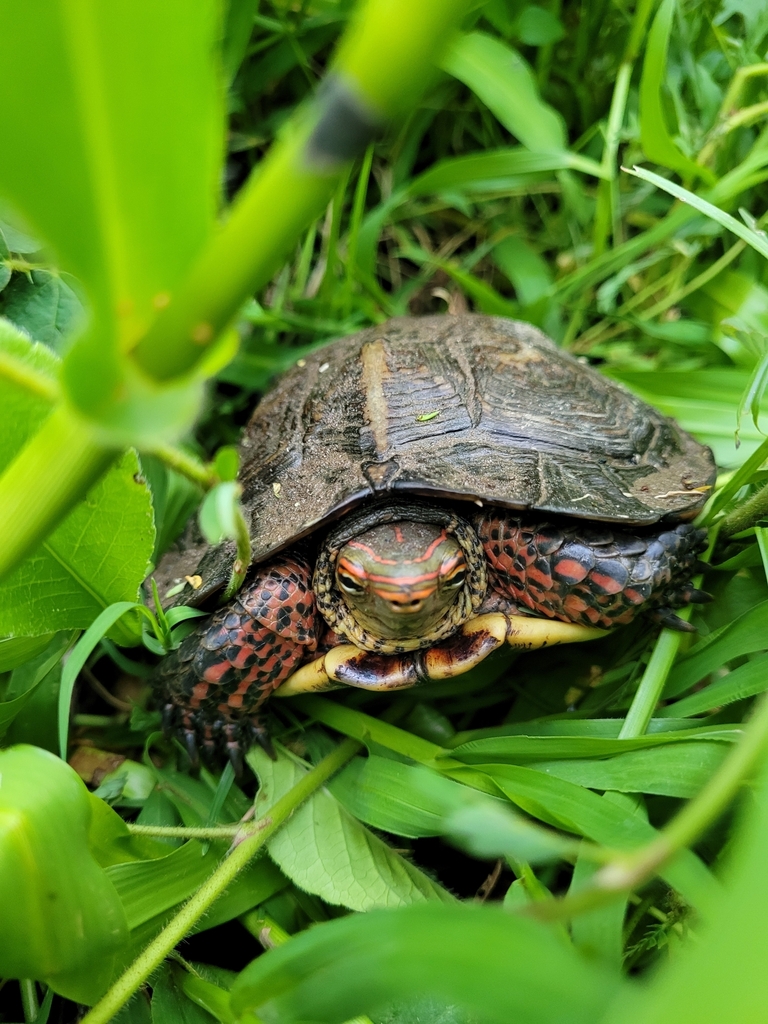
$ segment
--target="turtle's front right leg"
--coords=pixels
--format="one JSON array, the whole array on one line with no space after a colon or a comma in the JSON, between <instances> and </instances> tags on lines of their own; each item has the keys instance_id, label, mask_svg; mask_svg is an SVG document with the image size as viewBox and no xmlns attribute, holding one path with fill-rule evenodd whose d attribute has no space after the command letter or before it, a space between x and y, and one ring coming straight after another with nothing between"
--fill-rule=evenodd
<instances>
[{"instance_id":1,"label":"turtle's front right leg","mask_svg":"<svg viewBox=\"0 0 768 1024\"><path fill-rule=\"evenodd\" d=\"M302 557L285 555L273 564L262 567L249 579L233 601L202 621L180 646L159 664L151 681L163 709L163 722L166 733L175 733L182 740L194 768L199 764L200 751L211 760L217 752L227 755L240 775L243 754L255 741L270 749L267 735L258 714L267 697L316 649L319 620L311 587L311 570Z\"/></svg>"},{"instance_id":2,"label":"turtle's front right leg","mask_svg":"<svg viewBox=\"0 0 768 1024\"><path fill-rule=\"evenodd\" d=\"M448 640L427 649L399 654L380 654L363 651L353 645L341 644L300 668L276 689L274 696L283 697L332 689L345 685L376 691L384 691L408 688L422 682L450 678L467 672L504 644L524 650L594 639L606 635L605 631L575 624L492 611L469 620Z\"/></svg>"}]
</instances>

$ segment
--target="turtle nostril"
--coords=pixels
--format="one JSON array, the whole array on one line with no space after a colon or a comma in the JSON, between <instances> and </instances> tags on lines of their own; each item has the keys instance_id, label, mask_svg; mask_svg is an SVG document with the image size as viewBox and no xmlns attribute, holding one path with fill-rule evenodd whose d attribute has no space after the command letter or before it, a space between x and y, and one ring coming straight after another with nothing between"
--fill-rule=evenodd
<instances>
[{"instance_id":1,"label":"turtle nostril","mask_svg":"<svg viewBox=\"0 0 768 1024\"><path fill-rule=\"evenodd\" d=\"M408 601L404 601L396 598L388 598L387 600L393 610L398 612L411 611L419 611L423 605L423 599L416 599Z\"/></svg>"}]
</instances>

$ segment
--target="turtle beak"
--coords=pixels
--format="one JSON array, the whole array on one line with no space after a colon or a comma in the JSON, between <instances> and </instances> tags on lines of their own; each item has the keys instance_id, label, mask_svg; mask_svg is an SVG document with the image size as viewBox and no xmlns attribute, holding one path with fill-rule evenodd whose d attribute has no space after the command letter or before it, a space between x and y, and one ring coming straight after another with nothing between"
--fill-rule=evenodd
<instances>
[{"instance_id":1,"label":"turtle beak","mask_svg":"<svg viewBox=\"0 0 768 1024\"><path fill-rule=\"evenodd\" d=\"M436 592L434 584L426 586L422 584L417 587L401 587L396 589L372 587L372 591L378 597L387 602L391 610L397 614L412 614L422 610L426 601Z\"/></svg>"}]
</instances>

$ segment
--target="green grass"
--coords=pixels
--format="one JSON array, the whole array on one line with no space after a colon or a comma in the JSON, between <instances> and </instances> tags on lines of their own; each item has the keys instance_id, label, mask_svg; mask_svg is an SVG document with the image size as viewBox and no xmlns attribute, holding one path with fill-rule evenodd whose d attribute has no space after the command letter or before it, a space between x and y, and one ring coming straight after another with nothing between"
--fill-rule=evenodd
<instances>
[{"instance_id":1,"label":"green grass","mask_svg":"<svg viewBox=\"0 0 768 1024\"><path fill-rule=\"evenodd\" d=\"M275 375L312 347L396 315L471 310L526 320L669 414L715 451L722 476L704 519L717 537L703 585L716 599L692 616L698 634L682 637L641 621L598 643L495 658L465 677L387 696L351 692L280 702L273 721L280 759L248 758L261 783L256 818L310 790L309 769L328 755L353 757L344 735L368 746L267 841L268 855L244 868L179 951L117 1019L127 1024L153 1019L229 1020L247 1010L268 1021L343 1020L369 1009L374 1024L460 1024L513 1019L526 992L532 1021L638 1021L742 1019L766 997L763 971L749 974L748 949L764 949L760 912L768 884L758 853L764 822L764 785L746 827L734 812L739 787L765 762L768 599L768 506L757 493L765 483L764 392L768 376L768 271L762 227L768 200L768 16L739 2L637 4L558 2L536 6L493 0L476 8L420 103L341 178L326 211L297 241L288 259L242 310L240 352L216 376L186 450L205 459L235 441L254 401ZM153 941L161 956L185 930L171 920L179 905L210 880L257 788L252 774L240 788L229 773L189 778L182 753L162 739L143 675L150 656L106 641L85 661L71 739L128 758L109 771L80 755L81 770L123 816L155 830L130 836L105 808L92 826L99 859L128 911L128 942L116 953L113 978ZM232 77L226 187L233 196L316 85L352 9L346 2L261 4L251 31L229 36ZM116 597L87 577L83 589L97 597L86 622L63 617L45 631L43 609L32 650L15 648L0 679L0 722L7 739L58 751L60 659L76 632ZM80 286L29 238L9 227L0 236L0 313L59 352L82 314ZM160 445L142 463L152 491L158 535L154 560L179 532L208 481ZM34 1020L35 988L8 982L0 992L0 1021ZM650 169L730 215L712 217L622 167ZM727 935L734 964L719 974L713 966ZM117 496L134 476L114 469L107 479ZM658 970L660 981L643 996L633 982ZM207 828L185 845L168 829ZM58 1020L74 1020L74 1006L57 996ZM260 944L281 946L235 977L261 950ZM730 909L717 904L722 878L730 887ZM463 913L456 900L494 904ZM159 959L134 972L134 989Z\"/></svg>"}]
</instances>

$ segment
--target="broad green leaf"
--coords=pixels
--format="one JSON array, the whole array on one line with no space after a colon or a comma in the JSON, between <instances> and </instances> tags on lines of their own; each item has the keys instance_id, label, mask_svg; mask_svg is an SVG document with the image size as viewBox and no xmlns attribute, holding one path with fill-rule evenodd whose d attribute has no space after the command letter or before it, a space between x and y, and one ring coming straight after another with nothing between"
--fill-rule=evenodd
<instances>
[{"instance_id":1,"label":"broad green leaf","mask_svg":"<svg viewBox=\"0 0 768 1024\"><path fill-rule=\"evenodd\" d=\"M6 468L22 447L35 433L50 411L50 400L10 379L5 375L0 375L0 405L4 414L3 429L0 433L0 471ZM32 341L7 320L0 318L0 354L8 356L52 383L58 380L60 365L59 360L46 346Z\"/></svg>"},{"instance_id":2,"label":"broad green leaf","mask_svg":"<svg viewBox=\"0 0 768 1024\"><path fill-rule=\"evenodd\" d=\"M251 1013L265 1022L335 1024L362 1013L375 1014L388 1002L423 996L425 991L447 1004L461 1006L487 1024L510 1024L513 1020L530 1024L594 1024L618 988L617 977L582 960L546 927L495 908L475 906L436 906L426 905L352 916L320 925L254 961L240 975L231 989L232 1007L237 1014Z\"/></svg>"},{"instance_id":3,"label":"broad green leaf","mask_svg":"<svg viewBox=\"0 0 768 1024\"><path fill-rule=\"evenodd\" d=\"M8 672L24 664L41 652L49 643L54 634L41 634L37 636L21 637L10 637L0 638L0 673Z\"/></svg>"},{"instance_id":4,"label":"broad green leaf","mask_svg":"<svg viewBox=\"0 0 768 1024\"><path fill-rule=\"evenodd\" d=\"M768 633L768 601L764 601L705 637L692 647L687 653L673 668L667 681L664 692L665 699L678 695L732 659L744 655L765 650Z\"/></svg>"},{"instance_id":5,"label":"broad green leaf","mask_svg":"<svg viewBox=\"0 0 768 1024\"><path fill-rule=\"evenodd\" d=\"M768 687L768 654L763 654L733 670L723 677L716 680L706 687L658 711L659 715L669 714L669 716L694 715L730 704L765 691Z\"/></svg>"},{"instance_id":6,"label":"broad green leaf","mask_svg":"<svg viewBox=\"0 0 768 1024\"><path fill-rule=\"evenodd\" d=\"M433 1024L478 1024L477 1018L472 1014L454 1005L448 1005L431 995L411 998L407 1002L397 1001L377 1013L376 1024ZM362 1017L359 1024L367 1024L366 1018Z\"/></svg>"},{"instance_id":7,"label":"broad green leaf","mask_svg":"<svg viewBox=\"0 0 768 1024\"><path fill-rule=\"evenodd\" d=\"M678 171L684 175L701 177L710 184L716 179L709 169L699 166L682 153L673 140L666 123L663 107L662 91L668 66L667 55L673 18L677 0L663 0L654 20L649 34L641 78L639 98L640 106L640 130L643 149L650 160Z\"/></svg>"},{"instance_id":8,"label":"broad green leaf","mask_svg":"<svg viewBox=\"0 0 768 1024\"><path fill-rule=\"evenodd\" d=\"M6 689L5 700L0 703L0 737L4 736L9 727L32 699L38 686L54 673L59 677L61 672L60 664L62 657L71 643L71 634L63 633L55 636L41 637L45 642L43 649L27 660L12 672ZM14 736L13 740L18 742L18 737Z\"/></svg>"},{"instance_id":9,"label":"broad green leaf","mask_svg":"<svg viewBox=\"0 0 768 1024\"><path fill-rule=\"evenodd\" d=\"M177 0L158 6L143 0L124 6L46 0L33 10L4 1L0 7L0 56L4 70L0 91L0 128L7 150L16 156L0 168L0 188L15 202L41 237L53 244L64 266L82 280L100 310L120 310L129 336L151 315L153 296L174 289L205 241L214 222L222 141L221 102L211 51L218 29L216 5L206 0L192 8Z\"/></svg>"},{"instance_id":10,"label":"broad green leaf","mask_svg":"<svg viewBox=\"0 0 768 1024\"><path fill-rule=\"evenodd\" d=\"M4 292L0 306L0 312L17 326L25 330L35 341L43 343L57 352L61 352L65 341L84 320L84 311L80 300L62 275L42 270L34 270L28 276L16 275L13 282Z\"/></svg>"},{"instance_id":11,"label":"broad green leaf","mask_svg":"<svg viewBox=\"0 0 768 1024\"><path fill-rule=\"evenodd\" d=\"M575 916L570 923L571 938L575 947L591 961L596 961L612 967L618 974L621 970L623 947L623 932L627 909L628 895L624 894L611 902ZM599 866L582 854L577 857L567 894L572 895L589 883ZM621 794L605 794L607 799Z\"/></svg>"},{"instance_id":12,"label":"broad green leaf","mask_svg":"<svg viewBox=\"0 0 768 1024\"><path fill-rule=\"evenodd\" d=\"M517 25L517 36L524 45L541 46L551 44L560 40L565 36L565 29L560 20L548 9L534 5L528 5L521 10Z\"/></svg>"},{"instance_id":13,"label":"broad green leaf","mask_svg":"<svg viewBox=\"0 0 768 1024\"><path fill-rule=\"evenodd\" d=\"M38 252L43 248L39 240L32 237L0 219L0 253L28 254Z\"/></svg>"},{"instance_id":14,"label":"broad green leaf","mask_svg":"<svg viewBox=\"0 0 768 1024\"><path fill-rule=\"evenodd\" d=\"M130 928L134 929L184 900L210 875L226 851L226 845L214 844L203 854L201 844L195 840L190 841L163 857L112 865L106 871L122 901ZM254 862L239 875L223 899L240 904L231 916L242 913L271 896L285 886L286 880L278 869L265 858ZM214 926L206 919L201 922L201 927L206 928ZM219 909L216 903L210 912L215 915Z\"/></svg>"},{"instance_id":15,"label":"broad green leaf","mask_svg":"<svg viewBox=\"0 0 768 1024\"><path fill-rule=\"evenodd\" d=\"M113 1024L152 1024L151 1010L149 1001L145 995L141 993L124 1005L118 1013L113 1017Z\"/></svg>"},{"instance_id":16,"label":"broad green leaf","mask_svg":"<svg viewBox=\"0 0 768 1024\"><path fill-rule=\"evenodd\" d=\"M218 786L218 780L203 768L200 778L193 778L186 774L166 767L156 769L158 780L164 794L176 809L183 824L188 827L202 827L209 821ZM221 811L220 820L224 822L237 822L251 808L251 802L237 785L231 785Z\"/></svg>"},{"instance_id":17,"label":"broad green leaf","mask_svg":"<svg viewBox=\"0 0 768 1024\"><path fill-rule=\"evenodd\" d=\"M109 980L116 953L128 938L125 915L115 889L89 849L88 831L91 814L90 795L74 771L53 755L32 746L19 745L0 753L0 902L3 907L3 938L0 944L0 975L11 978L35 978L51 985L55 991L81 1002L91 1002L100 995Z\"/></svg>"},{"instance_id":18,"label":"broad green leaf","mask_svg":"<svg viewBox=\"0 0 768 1024\"><path fill-rule=\"evenodd\" d=\"M578 785L547 776L531 768L500 764L487 764L471 769L451 769L451 776L458 779L467 778L471 783L471 776L463 773L482 772L492 780L503 794L523 810L542 821L590 839L594 842L614 848L633 848L654 840L658 833L646 821ZM706 906L718 891L717 882L701 860L690 851L685 851L660 872L661 876L689 902L700 909Z\"/></svg>"},{"instance_id":19,"label":"broad green leaf","mask_svg":"<svg viewBox=\"0 0 768 1024\"><path fill-rule=\"evenodd\" d=\"M694 796L703 786L726 755L727 749L724 745L710 742L693 742L654 749L638 750L599 760L566 760L533 762L530 767L547 775L577 784L586 788L631 793L645 793L687 798ZM762 689L768 688L767 680Z\"/></svg>"},{"instance_id":20,"label":"broad green leaf","mask_svg":"<svg viewBox=\"0 0 768 1024\"><path fill-rule=\"evenodd\" d=\"M441 817L441 805L424 798L423 791L410 784L419 768L376 755L365 758L355 758L328 784L331 793L354 817L375 828L412 838L440 835Z\"/></svg>"},{"instance_id":21,"label":"broad green leaf","mask_svg":"<svg viewBox=\"0 0 768 1024\"><path fill-rule=\"evenodd\" d=\"M554 862L573 855L575 847L574 841L532 823L527 819L488 795L467 790L446 804L443 831L448 838L471 855L486 859L505 857L517 863L540 864Z\"/></svg>"},{"instance_id":22,"label":"broad green leaf","mask_svg":"<svg viewBox=\"0 0 768 1024\"><path fill-rule=\"evenodd\" d=\"M60 630L84 628L107 606L121 600L136 601L141 582L147 574L154 541L154 525L150 495L134 452L127 452L35 552L1 583L0 590L0 636L33 636ZM0 436L0 470L6 466L46 418L50 408L47 399L5 377L0 377L0 404L7 418ZM0 321L0 353L5 353L49 382L55 383L60 365L55 355L43 345L33 343L5 321ZM137 633L124 625L113 636L125 643L136 643Z\"/></svg>"},{"instance_id":23,"label":"broad green leaf","mask_svg":"<svg viewBox=\"0 0 768 1024\"><path fill-rule=\"evenodd\" d=\"M558 152L566 149L566 134L561 115L541 100L535 78L529 66L520 54L497 39L479 32L472 32L458 38L442 62L443 69L466 84L484 102L503 125L529 149L535 152Z\"/></svg>"},{"instance_id":24,"label":"broad green leaf","mask_svg":"<svg viewBox=\"0 0 768 1024\"><path fill-rule=\"evenodd\" d=\"M128 451L107 475L99 482L31 557L4 580L0 592L0 634L22 635L85 627L106 607L121 600L137 600L139 586L149 570L149 560L154 544L154 529L150 496L140 472L136 454ZM128 644L137 643L138 633L127 626L117 628L113 638Z\"/></svg>"},{"instance_id":25,"label":"broad green leaf","mask_svg":"<svg viewBox=\"0 0 768 1024\"><path fill-rule=\"evenodd\" d=\"M170 962L166 962L152 978L152 1001L151 1006L152 1024L211 1024L212 1018L208 1012L189 999L182 988L183 978L186 972Z\"/></svg>"},{"instance_id":26,"label":"broad green leaf","mask_svg":"<svg viewBox=\"0 0 768 1024\"><path fill-rule=\"evenodd\" d=\"M441 835L446 804L454 794L458 798L466 789L459 784L444 778L424 767L411 765L372 754L366 758L356 758L328 784L331 792L352 815L371 826L398 835L414 838Z\"/></svg>"},{"instance_id":27,"label":"broad green leaf","mask_svg":"<svg viewBox=\"0 0 768 1024\"><path fill-rule=\"evenodd\" d=\"M301 806L268 844L269 854L287 876L299 887L323 898L326 902L356 910L368 910L379 907L394 907L431 900L454 902L450 894L353 818L329 792L322 789ZM281 752L274 763L261 749L253 748L248 755L248 762L258 775L261 785L256 803L257 818L293 786L306 770L289 755Z\"/></svg>"},{"instance_id":28,"label":"broad green leaf","mask_svg":"<svg viewBox=\"0 0 768 1024\"><path fill-rule=\"evenodd\" d=\"M199 517L200 529L210 545L218 544L227 539L236 540L237 532L238 500L242 490L241 486L234 481L227 481L218 484L207 493L200 508Z\"/></svg>"}]
</instances>

